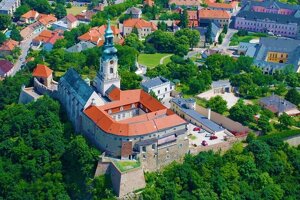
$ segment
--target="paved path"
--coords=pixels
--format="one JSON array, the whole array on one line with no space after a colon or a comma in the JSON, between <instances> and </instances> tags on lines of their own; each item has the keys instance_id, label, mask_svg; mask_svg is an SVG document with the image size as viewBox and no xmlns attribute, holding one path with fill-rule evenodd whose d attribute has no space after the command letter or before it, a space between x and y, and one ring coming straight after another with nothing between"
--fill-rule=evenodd
<instances>
[{"instance_id":1,"label":"paved path","mask_svg":"<svg viewBox=\"0 0 300 200\"><path fill-rule=\"evenodd\" d=\"M14 65L13 71L11 75L9 76L14 76L21 68L22 65L25 60L28 53L28 51L31 45L32 40L38 35L40 34L38 33L37 33L33 35L29 38L25 40L23 40L19 46L21 49L21 54L18 59Z\"/></svg>"},{"instance_id":2,"label":"paved path","mask_svg":"<svg viewBox=\"0 0 300 200\"><path fill-rule=\"evenodd\" d=\"M160 64L163 64L164 59L168 58L169 57L173 55L171 54L172 55L167 55L161 58L160 60Z\"/></svg>"},{"instance_id":3,"label":"paved path","mask_svg":"<svg viewBox=\"0 0 300 200\"><path fill-rule=\"evenodd\" d=\"M229 28L227 33L223 40L223 43L217 46L220 48L224 50L227 50L229 47L230 40L234 34L234 33L238 32L238 30L232 29Z\"/></svg>"}]
</instances>

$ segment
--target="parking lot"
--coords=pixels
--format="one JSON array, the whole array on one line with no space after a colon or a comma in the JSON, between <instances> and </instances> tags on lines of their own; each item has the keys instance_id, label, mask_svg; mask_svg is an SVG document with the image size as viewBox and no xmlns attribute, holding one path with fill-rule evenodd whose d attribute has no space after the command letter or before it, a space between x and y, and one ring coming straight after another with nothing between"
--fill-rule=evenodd
<instances>
[{"instance_id":1,"label":"parking lot","mask_svg":"<svg viewBox=\"0 0 300 200\"><path fill-rule=\"evenodd\" d=\"M217 139L211 140L210 139L211 134L203 129L199 131L195 131L193 130L196 126L192 124L189 124L188 127L188 134L189 142L190 146L203 146L202 143L203 139L204 140L206 141L208 145L207 146L224 142L224 135L226 138L227 134L223 133L218 133L214 135L217 136Z\"/></svg>"}]
</instances>

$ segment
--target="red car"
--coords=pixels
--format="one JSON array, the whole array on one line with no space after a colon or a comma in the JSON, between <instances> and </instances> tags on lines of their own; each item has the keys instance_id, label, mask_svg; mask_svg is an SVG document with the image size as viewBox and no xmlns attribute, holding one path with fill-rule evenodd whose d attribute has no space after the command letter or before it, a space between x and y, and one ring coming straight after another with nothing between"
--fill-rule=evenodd
<instances>
[{"instance_id":1,"label":"red car","mask_svg":"<svg viewBox=\"0 0 300 200\"><path fill-rule=\"evenodd\" d=\"M210 140L214 140L218 138L217 136L213 135L211 137L210 135Z\"/></svg>"},{"instance_id":2,"label":"red car","mask_svg":"<svg viewBox=\"0 0 300 200\"><path fill-rule=\"evenodd\" d=\"M208 145L207 141L203 140L201 144L204 146L207 146Z\"/></svg>"},{"instance_id":3,"label":"red car","mask_svg":"<svg viewBox=\"0 0 300 200\"><path fill-rule=\"evenodd\" d=\"M194 126L193 131L200 131L202 129L199 127L195 127Z\"/></svg>"}]
</instances>

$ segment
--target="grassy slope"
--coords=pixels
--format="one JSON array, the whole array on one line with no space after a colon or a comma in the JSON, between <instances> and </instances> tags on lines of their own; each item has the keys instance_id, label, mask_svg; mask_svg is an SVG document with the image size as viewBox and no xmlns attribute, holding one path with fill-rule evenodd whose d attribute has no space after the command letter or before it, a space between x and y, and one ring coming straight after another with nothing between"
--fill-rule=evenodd
<instances>
[{"instance_id":1,"label":"grassy slope","mask_svg":"<svg viewBox=\"0 0 300 200\"><path fill-rule=\"evenodd\" d=\"M158 53L154 54L140 54L138 60L139 64L141 64L151 68L155 67L160 64L160 59L165 56L167 55L171 55L172 54L167 54ZM169 57L164 60L164 64L168 63L169 61L170 63L170 57Z\"/></svg>"}]
</instances>

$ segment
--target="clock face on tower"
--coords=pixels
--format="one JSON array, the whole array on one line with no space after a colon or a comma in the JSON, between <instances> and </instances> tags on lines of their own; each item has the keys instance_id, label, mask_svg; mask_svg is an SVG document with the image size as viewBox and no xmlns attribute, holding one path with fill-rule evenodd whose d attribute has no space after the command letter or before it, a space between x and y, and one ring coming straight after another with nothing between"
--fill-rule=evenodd
<instances>
[{"instance_id":1,"label":"clock face on tower","mask_svg":"<svg viewBox=\"0 0 300 200\"><path fill-rule=\"evenodd\" d=\"M110 64L113 64L115 62L112 60L111 59Z\"/></svg>"}]
</instances>

